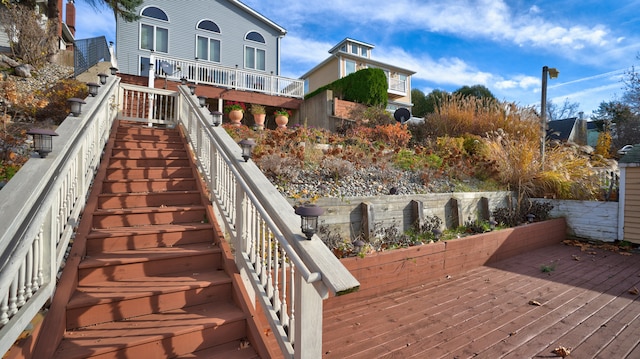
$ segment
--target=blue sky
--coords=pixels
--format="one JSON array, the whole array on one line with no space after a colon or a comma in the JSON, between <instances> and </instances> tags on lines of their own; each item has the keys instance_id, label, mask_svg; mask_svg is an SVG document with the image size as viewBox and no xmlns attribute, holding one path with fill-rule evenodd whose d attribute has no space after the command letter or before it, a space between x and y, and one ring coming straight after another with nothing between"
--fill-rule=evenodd
<instances>
[{"instance_id":1,"label":"blue sky","mask_svg":"<svg viewBox=\"0 0 640 359\"><path fill-rule=\"evenodd\" d=\"M392 2L387 0L243 0L247 5L288 30L282 42L281 62L282 76L297 78L327 57L328 51L341 40L348 37L375 45L372 55L374 59L415 71L412 86L427 94L434 89L453 91L462 86L484 85L499 99L517 103L522 106L539 106L542 67L546 65L560 70L559 78L548 81L548 99L560 106L567 99L578 104L588 118L601 102L619 98L624 93L622 80L626 72L639 63L640 45L640 0L622 1L582 0L551 1L499 0L396 0ZM115 23L112 12L106 9L100 13L82 1L77 1L77 39L106 35L108 41L115 41Z\"/></svg>"}]
</instances>

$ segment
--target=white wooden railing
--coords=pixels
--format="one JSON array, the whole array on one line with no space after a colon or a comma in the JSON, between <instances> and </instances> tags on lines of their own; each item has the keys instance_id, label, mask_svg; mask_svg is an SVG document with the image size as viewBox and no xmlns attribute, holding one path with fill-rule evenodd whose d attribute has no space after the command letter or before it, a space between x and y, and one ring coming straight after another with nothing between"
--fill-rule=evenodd
<instances>
[{"instance_id":1,"label":"white wooden railing","mask_svg":"<svg viewBox=\"0 0 640 359\"><path fill-rule=\"evenodd\" d=\"M322 358L322 301L330 294L339 295L358 289L359 283L322 242L317 236L308 241L299 228L300 218L294 214L294 209L262 173L252 161L245 162L241 157L241 149L222 127L212 127L208 109L199 107L197 98L191 95L186 86L179 86L180 99L178 117L197 159L199 169L209 188L212 200L217 210L218 220L222 224L234 250L236 263L251 295L266 314L284 355L288 358Z\"/></svg>"},{"instance_id":2,"label":"white wooden railing","mask_svg":"<svg viewBox=\"0 0 640 359\"><path fill-rule=\"evenodd\" d=\"M218 218L234 250L236 262L255 305L260 305L267 318L285 356L289 358L322 358L322 301L331 293L337 295L356 290L360 284L319 239L306 240L299 227L300 220L294 213L293 208L253 163L242 160L240 148L221 127L212 127L208 109L199 107L197 99L186 86L179 86L178 92L122 84L112 76L96 98L88 98L79 117L69 117L55 130L60 136L54 138L54 150L46 159L32 158L0 192L0 228L6 228L0 238L0 354L4 354L29 322L54 294L57 272L64 266L64 256L76 227L115 117L168 125L182 125L197 159L198 167L207 183Z\"/></svg>"},{"instance_id":3,"label":"white wooden railing","mask_svg":"<svg viewBox=\"0 0 640 359\"><path fill-rule=\"evenodd\" d=\"M87 98L79 117L69 116L55 131L59 136L53 138L53 151L45 158L31 157L0 192L0 356L4 355L27 325L44 306L54 294L58 270L64 266L64 256L77 225L109 134L113 120L116 116L118 79L112 75L100 89L98 96Z\"/></svg>"},{"instance_id":4,"label":"white wooden railing","mask_svg":"<svg viewBox=\"0 0 640 359\"><path fill-rule=\"evenodd\" d=\"M196 84L206 84L221 87L231 88L243 91L259 92L275 96L282 96L298 98L304 98L304 81L297 79L292 79L256 71L251 71L217 65L212 62L182 59L160 54L153 54L150 59L152 77L175 81L179 81L183 78Z\"/></svg>"},{"instance_id":5,"label":"white wooden railing","mask_svg":"<svg viewBox=\"0 0 640 359\"><path fill-rule=\"evenodd\" d=\"M407 95L407 81L405 80L400 79L387 76L388 86L389 90L403 94Z\"/></svg>"}]
</instances>

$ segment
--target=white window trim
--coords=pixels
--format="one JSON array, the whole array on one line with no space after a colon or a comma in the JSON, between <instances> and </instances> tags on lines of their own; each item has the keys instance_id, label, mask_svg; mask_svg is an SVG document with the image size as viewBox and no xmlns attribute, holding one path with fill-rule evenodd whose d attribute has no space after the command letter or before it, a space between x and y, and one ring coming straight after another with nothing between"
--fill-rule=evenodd
<instances>
[{"instance_id":1,"label":"white window trim","mask_svg":"<svg viewBox=\"0 0 640 359\"><path fill-rule=\"evenodd\" d=\"M170 19L169 15L165 10L158 6L152 5L148 5L141 9L139 14L141 19L145 19L150 20L157 21L165 23L169 23ZM167 16L167 20L160 19L153 17L143 15L144 10L151 7L156 8L162 11Z\"/></svg>"},{"instance_id":2,"label":"white window trim","mask_svg":"<svg viewBox=\"0 0 640 359\"><path fill-rule=\"evenodd\" d=\"M350 59L345 59L344 64L344 71L342 77L345 77L352 73L356 72L357 70L357 61ZM353 63L354 65L354 72L348 73L347 64L349 63Z\"/></svg>"},{"instance_id":3,"label":"white window trim","mask_svg":"<svg viewBox=\"0 0 640 359\"><path fill-rule=\"evenodd\" d=\"M204 18L197 22L195 26L195 30L198 31L204 32L210 34L215 34L219 35L222 33L222 29L220 29L220 25L216 22L211 19L207 18ZM218 32L211 31L197 27L203 22L206 22L204 21L208 21L213 23L218 27L220 31Z\"/></svg>"},{"instance_id":4,"label":"white window trim","mask_svg":"<svg viewBox=\"0 0 640 359\"><path fill-rule=\"evenodd\" d=\"M196 34L195 37L195 57L199 60L206 61L214 63L222 63L222 41L219 39L214 37L202 35L203 34ZM210 41L213 40L217 40L220 45L220 59L219 61L215 61L210 59L203 59L198 57L198 37L202 37L207 39L208 40L208 44L210 47Z\"/></svg>"},{"instance_id":5,"label":"white window trim","mask_svg":"<svg viewBox=\"0 0 640 359\"><path fill-rule=\"evenodd\" d=\"M138 38L139 46L139 50L144 51L154 52L169 53L169 48L170 40L169 42L170 33L169 28L147 23L140 23L139 28ZM142 29L143 25L145 26L149 26L153 28L153 49L147 49L142 47ZM167 31L167 51L165 52L158 51L156 47L157 35L157 31L158 27Z\"/></svg>"},{"instance_id":6,"label":"white window trim","mask_svg":"<svg viewBox=\"0 0 640 359\"><path fill-rule=\"evenodd\" d=\"M244 47L243 56L243 68L248 69L256 71L266 72L268 68L267 59L267 49L249 45L245 45ZM254 50L254 55L259 50L263 51L265 54L265 64L264 69L260 69L256 68L255 58L256 60L258 56L254 56L254 67L252 68L246 66L247 64L246 54L247 48L250 48ZM257 42L251 41L252 45L254 43L263 44Z\"/></svg>"},{"instance_id":7,"label":"white window trim","mask_svg":"<svg viewBox=\"0 0 640 359\"><path fill-rule=\"evenodd\" d=\"M243 40L252 44L258 44L266 47L268 43L268 39L259 31L255 30L250 30L245 33L243 37ZM249 39L247 39L247 35L250 33L252 33L254 32L262 36L265 41L266 42L261 42Z\"/></svg>"}]
</instances>

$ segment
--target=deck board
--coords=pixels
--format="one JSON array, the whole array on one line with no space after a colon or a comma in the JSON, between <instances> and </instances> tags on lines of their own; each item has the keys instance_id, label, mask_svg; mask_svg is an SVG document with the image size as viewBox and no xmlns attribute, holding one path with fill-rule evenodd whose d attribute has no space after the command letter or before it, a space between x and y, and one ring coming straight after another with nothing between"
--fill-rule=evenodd
<instances>
[{"instance_id":1,"label":"deck board","mask_svg":"<svg viewBox=\"0 0 640 359\"><path fill-rule=\"evenodd\" d=\"M531 358L554 357L553 349L560 346L572 349L571 357L588 358L636 358L640 347L640 296L628 292L634 287L640 288L640 255L626 255L598 249L581 251L579 247L557 244L533 251L450 277L440 278L424 284L343 306L324 310L323 358ZM542 273L541 266L555 263L555 269L548 273ZM529 303L533 300L539 302L540 306Z\"/></svg>"}]
</instances>

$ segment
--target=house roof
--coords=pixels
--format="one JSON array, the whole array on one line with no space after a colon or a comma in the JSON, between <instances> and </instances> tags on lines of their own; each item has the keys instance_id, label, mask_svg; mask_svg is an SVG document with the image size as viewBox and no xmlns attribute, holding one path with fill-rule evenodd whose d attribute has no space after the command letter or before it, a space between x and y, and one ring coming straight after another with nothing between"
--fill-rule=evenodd
<instances>
[{"instance_id":1,"label":"house roof","mask_svg":"<svg viewBox=\"0 0 640 359\"><path fill-rule=\"evenodd\" d=\"M273 28L280 32L283 37L287 32L284 28L274 22L258 12L254 10L240 1L236 0L228 0L228 1L244 10Z\"/></svg>"},{"instance_id":2,"label":"house roof","mask_svg":"<svg viewBox=\"0 0 640 359\"><path fill-rule=\"evenodd\" d=\"M338 51L342 45L348 42L355 43L362 46L369 47L367 48L372 49L376 46L364 42L347 37L344 39L328 51L330 52L328 53L333 53Z\"/></svg>"},{"instance_id":3,"label":"house roof","mask_svg":"<svg viewBox=\"0 0 640 359\"><path fill-rule=\"evenodd\" d=\"M547 137L550 140L557 140L564 141L568 140L578 118L575 117L565 119L552 121L548 122Z\"/></svg>"},{"instance_id":4,"label":"house roof","mask_svg":"<svg viewBox=\"0 0 640 359\"><path fill-rule=\"evenodd\" d=\"M371 58L366 58L361 56L355 55L345 52L340 52L339 55L337 53L330 56L314 67L299 77L303 79L307 77L318 69L323 67L327 63L333 59L339 57L351 59L355 61L364 62L373 66L391 70L405 73L409 75L415 74L417 72L407 69L403 68L386 63L375 60Z\"/></svg>"},{"instance_id":5,"label":"house roof","mask_svg":"<svg viewBox=\"0 0 640 359\"><path fill-rule=\"evenodd\" d=\"M329 50L330 56L299 77L302 79L306 78L333 59L338 57L345 58L361 62L365 62L373 66L404 73L411 75L417 73L414 71L378 61L369 57L364 57L347 52L338 51L343 44L347 42L351 42L373 49L375 46L371 44L367 43L347 37L346 37Z\"/></svg>"}]
</instances>

